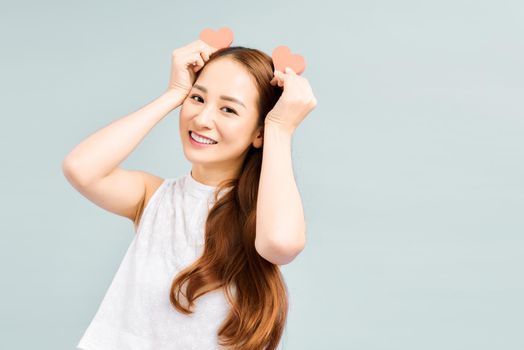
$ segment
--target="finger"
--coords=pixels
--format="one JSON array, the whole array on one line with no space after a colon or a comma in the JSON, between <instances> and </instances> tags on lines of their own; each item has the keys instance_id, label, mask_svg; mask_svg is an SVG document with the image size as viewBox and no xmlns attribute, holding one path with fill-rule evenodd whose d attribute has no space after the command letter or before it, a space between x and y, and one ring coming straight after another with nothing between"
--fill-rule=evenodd
<instances>
[{"instance_id":1,"label":"finger","mask_svg":"<svg viewBox=\"0 0 524 350\"><path fill-rule=\"evenodd\" d=\"M201 51L213 48L208 44L202 40L200 39L199 38L196 42L195 48L197 51Z\"/></svg>"},{"instance_id":2,"label":"finger","mask_svg":"<svg viewBox=\"0 0 524 350\"><path fill-rule=\"evenodd\" d=\"M197 53L201 54L202 52L206 52L209 57L212 53L213 53L219 49L216 48L211 46L205 42L200 39L195 42L196 44L194 48L194 52L192 53Z\"/></svg>"},{"instance_id":3,"label":"finger","mask_svg":"<svg viewBox=\"0 0 524 350\"><path fill-rule=\"evenodd\" d=\"M276 85L280 83L281 84L283 83L284 79L284 77L282 76L275 76L271 81L271 85L275 86Z\"/></svg>"},{"instance_id":4,"label":"finger","mask_svg":"<svg viewBox=\"0 0 524 350\"><path fill-rule=\"evenodd\" d=\"M210 59L209 58L210 54L208 52L204 51L203 50L200 54L200 55L205 63L206 62Z\"/></svg>"},{"instance_id":5,"label":"finger","mask_svg":"<svg viewBox=\"0 0 524 350\"><path fill-rule=\"evenodd\" d=\"M202 58L199 54L198 56L194 62L192 62L192 67L194 72L196 72L201 69L204 65L205 64Z\"/></svg>"},{"instance_id":6,"label":"finger","mask_svg":"<svg viewBox=\"0 0 524 350\"><path fill-rule=\"evenodd\" d=\"M281 72L277 70L275 72L274 70L274 75L273 80L276 81L284 79L284 74Z\"/></svg>"},{"instance_id":7,"label":"finger","mask_svg":"<svg viewBox=\"0 0 524 350\"><path fill-rule=\"evenodd\" d=\"M194 65L198 66L202 66L204 65L204 61L200 55L198 55L192 63Z\"/></svg>"},{"instance_id":8,"label":"finger","mask_svg":"<svg viewBox=\"0 0 524 350\"><path fill-rule=\"evenodd\" d=\"M296 75L296 72L290 67L286 67L285 69L285 73L292 74L292 75Z\"/></svg>"},{"instance_id":9,"label":"finger","mask_svg":"<svg viewBox=\"0 0 524 350\"><path fill-rule=\"evenodd\" d=\"M289 79L292 77L292 73L286 73L277 70L277 71L274 72L275 76L276 77L280 80L284 80Z\"/></svg>"},{"instance_id":10,"label":"finger","mask_svg":"<svg viewBox=\"0 0 524 350\"><path fill-rule=\"evenodd\" d=\"M275 78L278 82L278 85L281 86L283 86L285 81L288 79L289 79L289 75L287 75L284 73L280 71L276 70L274 73L275 75L274 80Z\"/></svg>"}]
</instances>

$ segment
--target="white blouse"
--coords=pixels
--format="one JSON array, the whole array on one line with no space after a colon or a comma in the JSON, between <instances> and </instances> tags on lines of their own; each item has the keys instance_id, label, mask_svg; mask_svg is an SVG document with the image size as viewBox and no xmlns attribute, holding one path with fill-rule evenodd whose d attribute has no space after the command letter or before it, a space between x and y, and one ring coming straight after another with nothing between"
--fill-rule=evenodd
<instances>
[{"instance_id":1,"label":"white blouse","mask_svg":"<svg viewBox=\"0 0 524 350\"><path fill-rule=\"evenodd\" d=\"M196 260L203 251L205 222L209 210L214 202L213 194L216 188L196 181L190 173L178 178L166 179L152 196L144 209L137 231L93 319L77 345L77 349L92 350L141 350L188 349L201 350L220 349L217 340L217 330L231 308L222 290L216 290L202 296L195 301L195 312L190 315L183 315L170 304L169 296L172 280L178 272Z\"/></svg>"}]
</instances>

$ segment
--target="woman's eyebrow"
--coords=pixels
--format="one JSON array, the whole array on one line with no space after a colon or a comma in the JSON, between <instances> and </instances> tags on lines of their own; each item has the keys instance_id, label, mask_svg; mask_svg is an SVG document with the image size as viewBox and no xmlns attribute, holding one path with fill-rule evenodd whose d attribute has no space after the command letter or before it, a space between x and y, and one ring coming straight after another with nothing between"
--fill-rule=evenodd
<instances>
[{"instance_id":1,"label":"woman's eyebrow","mask_svg":"<svg viewBox=\"0 0 524 350\"><path fill-rule=\"evenodd\" d=\"M234 102L241 105L246 109L248 108L240 100L233 97L222 95L219 96L219 97L224 100ZM198 84L194 84L193 87L207 93L208 89Z\"/></svg>"}]
</instances>

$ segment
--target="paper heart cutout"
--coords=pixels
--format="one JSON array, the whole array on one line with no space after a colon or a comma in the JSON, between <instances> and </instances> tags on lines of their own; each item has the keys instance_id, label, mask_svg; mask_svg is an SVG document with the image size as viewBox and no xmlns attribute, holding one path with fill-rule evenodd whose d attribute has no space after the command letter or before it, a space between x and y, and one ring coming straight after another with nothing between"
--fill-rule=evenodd
<instances>
[{"instance_id":1,"label":"paper heart cutout","mask_svg":"<svg viewBox=\"0 0 524 350\"><path fill-rule=\"evenodd\" d=\"M305 62L304 58L300 55L296 54L292 54L290 49L284 45L280 45L273 50L272 54L272 58L275 69L285 73L285 68L289 67L294 70L296 74L301 74L305 69Z\"/></svg>"},{"instance_id":2,"label":"paper heart cutout","mask_svg":"<svg viewBox=\"0 0 524 350\"><path fill-rule=\"evenodd\" d=\"M207 28L201 31L199 36L201 40L202 40L211 46L218 49L225 48L230 46L233 40L233 34L232 30L227 27L222 27L219 31L215 31L210 28Z\"/></svg>"}]
</instances>

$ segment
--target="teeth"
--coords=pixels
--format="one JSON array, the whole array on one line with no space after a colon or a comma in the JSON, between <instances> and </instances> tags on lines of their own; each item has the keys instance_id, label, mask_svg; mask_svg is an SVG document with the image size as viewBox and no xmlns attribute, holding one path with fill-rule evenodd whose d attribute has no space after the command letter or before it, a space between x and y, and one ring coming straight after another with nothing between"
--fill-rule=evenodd
<instances>
[{"instance_id":1,"label":"teeth","mask_svg":"<svg viewBox=\"0 0 524 350\"><path fill-rule=\"evenodd\" d=\"M215 144L218 143L204 138L202 138L198 136L192 132L190 134L192 138L198 142L208 144Z\"/></svg>"}]
</instances>

